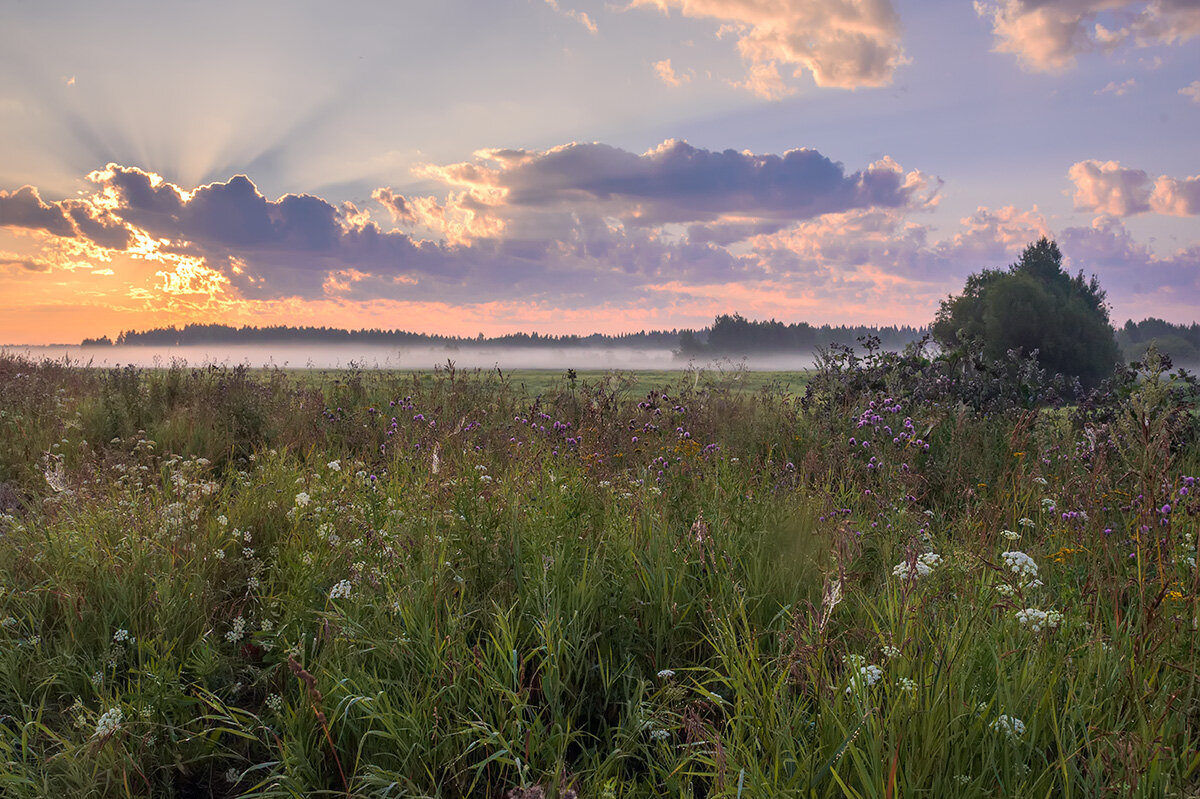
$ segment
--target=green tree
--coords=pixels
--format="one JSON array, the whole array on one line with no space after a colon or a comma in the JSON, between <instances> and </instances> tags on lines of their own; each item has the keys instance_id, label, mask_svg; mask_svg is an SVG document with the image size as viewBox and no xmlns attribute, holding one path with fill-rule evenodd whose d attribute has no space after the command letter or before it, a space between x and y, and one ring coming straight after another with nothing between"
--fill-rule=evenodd
<instances>
[{"instance_id":1,"label":"green tree","mask_svg":"<svg viewBox=\"0 0 1200 799\"><path fill-rule=\"evenodd\" d=\"M1056 243L1044 237L1026 248L1019 261L1006 270L988 269L967 278L963 293L943 300L930 330L934 338L947 352L977 350L987 359L1000 360L1008 350L1019 349L1027 355L1036 351L1039 365L1051 372L1077 378L1085 385L1092 385L1112 373L1119 354L1105 301L1106 295L1094 276L1088 281L1081 271L1073 278L1062 268L1062 255Z\"/></svg>"}]
</instances>

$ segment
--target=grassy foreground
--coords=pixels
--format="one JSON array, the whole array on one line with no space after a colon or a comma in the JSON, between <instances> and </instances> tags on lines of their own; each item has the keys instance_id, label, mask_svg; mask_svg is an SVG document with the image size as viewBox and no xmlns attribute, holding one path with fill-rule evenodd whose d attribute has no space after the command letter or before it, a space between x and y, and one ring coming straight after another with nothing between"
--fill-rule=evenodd
<instances>
[{"instance_id":1,"label":"grassy foreground","mask_svg":"<svg viewBox=\"0 0 1200 799\"><path fill-rule=\"evenodd\" d=\"M495 373L285 375L221 369L99 372L0 357L0 796L180 796L776 797L1195 796L1200 782L1200 678L1197 673L1197 437L1166 382L1145 381L1122 399L1089 410L987 413L948 403L912 402L888 389L815 382L806 401L772 384L750 392L728 376L686 375L643 392L627 377L559 379L537 394Z\"/></svg>"}]
</instances>

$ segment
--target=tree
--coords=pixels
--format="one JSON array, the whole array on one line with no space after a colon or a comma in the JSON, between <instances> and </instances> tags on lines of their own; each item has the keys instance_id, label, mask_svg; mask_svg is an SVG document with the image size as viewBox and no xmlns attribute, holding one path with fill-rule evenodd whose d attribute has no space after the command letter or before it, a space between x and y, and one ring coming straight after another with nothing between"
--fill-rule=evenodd
<instances>
[{"instance_id":1,"label":"tree","mask_svg":"<svg viewBox=\"0 0 1200 799\"><path fill-rule=\"evenodd\" d=\"M1074 278L1062 268L1062 255L1056 243L1044 237L1026 248L1019 261L1006 270L988 269L968 277L962 294L943 299L930 332L946 352L977 350L988 360L1001 360L1009 350L1017 349L1028 355L1036 351L1039 364L1048 371L1079 379L1085 385L1092 385L1111 374L1119 354L1105 301L1106 295L1095 276L1086 281L1081 270Z\"/></svg>"}]
</instances>

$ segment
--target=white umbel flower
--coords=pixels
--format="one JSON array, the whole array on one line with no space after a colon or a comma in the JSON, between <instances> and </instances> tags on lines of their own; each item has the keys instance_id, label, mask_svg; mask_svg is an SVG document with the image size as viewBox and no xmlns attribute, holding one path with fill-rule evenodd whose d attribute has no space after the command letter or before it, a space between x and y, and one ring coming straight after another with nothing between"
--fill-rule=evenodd
<instances>
[{"instance_id":1,"label":"white umbel flower","mask_svg":"<svg viewBox=\"0 0 1200 799\"><path fill-rule=\"evenodd\" d=\"M116 732L120 727L123 720L123 713L120 707L115 707L108 710L98 718L95 730L93 734L93 738L106 738Z\"/></svg>"},{"instance_id":2,"label":"white umbel flower","mask_svg":"<svg viewBox=\"0 0 1200 799\"><path fill-rule=\"evenodd\" d=\"M927 576L940 564L941 557L932 551L920 555L912 562L906 560L896 565L893 569L892 575L902 580L908 579L911 575L919 578Z\"/></svg>"}]
</instances>

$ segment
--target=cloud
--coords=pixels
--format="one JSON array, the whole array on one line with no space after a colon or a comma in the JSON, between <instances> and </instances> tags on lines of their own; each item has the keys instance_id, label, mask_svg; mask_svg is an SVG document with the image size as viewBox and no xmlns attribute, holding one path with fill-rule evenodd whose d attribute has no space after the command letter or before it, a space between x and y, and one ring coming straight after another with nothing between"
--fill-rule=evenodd
<instances>
[{"instance_id":1,"label":"cloud","mask_svg":"<svg viewBox=\"0 0 1200 799\"><path fill-rule=\"evenodd\" d=\"M1191 84L1178 90L1179 94L1188 98L1194 103L1200 104L1200 80L1191 82Z\"/></svg>"},{"instance_id":2,"label":"cloud","mask_svg":"<svg viewBox=\"0 0 1200 799\"><path fill-rule=\"evenodd\" d=\"M41 257L26 256L10 252L0 251L0 269L14 268L30 272L49 272L55 265L50 261Z\"/></svg>"},{"instance_id":3,"label":"cloud","mask_svg":"<svg viewBox=\"0 0 1200 799\"><path fill-rule=\"evenodd\" d=\"M1152 211L1163 215L1184 216L1200 214L1200 177L1174 178L1165 175L1152 180L1146 171L1123 167L1116 161L1102 162L1090 160L1075 163L1067 173L1075 185L1074 204L1077 209L1114 217L1124 217Z\"/></svg>"},{"instance_id":4,"label":"cloud","mask_svg":"<svg viewBox=\"0 0 1200 799\"><path fill-rule=\"evenodd\" d=\"M667 85L673 87L678 87L685 83L690 81L692 77L690 73L677 74L672 67L670 58L664 60L658 61L653 64L656 73L660 80Z\"/></svg>"},{"instance_id":5,"label":"cloud","mask_svg":"<svg viewBox=\"0 0 1200 799\"><path fill-rule=\"evenodd\" d=\"M59 205L43 203L37 188L27 185L11 192L0 190L0 227L9 227L42 230L56 236L73 236L75 232L70 220Z\"/></svg>"},{"instance_id":6,"label":"cloud","mask_svg":"<svg viewBox=\"0 0 1200 799\"><path fill-rule=\"evenodd\" d=\"M582 25L592 34L598 33L598 27L588 14L581 11L561 8L556 0L545 0L546 3L555 11L577 22Z\"/></svg>"},{"instance_id":7,"label":"cloud","mask_svg":"<svg viewBox=\"0 0 1200 799\"><path fill-rule=\"evenodd\" d=\"M671 140L640 155L602 144L570 144L546 150L495 149L480 151L472 161L425 166L420 175L441 185L432 195L405 196L385 187L373 192L377 214L397 227L373 221L370 209L306 194L267 198L246 175L189 189L141 169L113 164L91 175L93 195L48 203L30 187L3 195L7 223L38 230L41 253L0 258L12 271L112 269L106 284L148 307L202 309L207 314L248 302L336 302L351 305L380 301L472 307L495 303L576 313L591 308L711 306L734 292L772 308L812 309L823 320L927 321L944 295L959 291L968 273L1013 263L1027 243L1054 232L1038 208L979 208L943 232L919 220L939 199L940 183L885 158L852 173L815 150L793 150L781 155L707 150ZM1093 227L1059 231L1065 253L1086 269L1095 258L1124 296L1177 302L1194 295L1197 248L1159 259L1128 235L1118 217L1149 211L1195 214L1200 208L1200 178L1158 178L1109 162L1086 161L1072 167L1078 205L1101 214ZM118 288L135 264L139 279Z\"/></svg>"},{"instance_id":8,"label":"cloud","mask_svg":"<svg viewBox=\"0 0 1200 799\"><path fill-rule=\"evenodd\" d=\"M793 78L810 72L817 86L851 89L882 86L890 83L896 70L905 60L900 41L899 18L889 0L843 0L839 2L818 0L633 0L633 6L655 6L665 13L674 8L686 16L719 20L722 24L721 33L733 30L736 34L738 51L748 65L749 76L742 86L772 99L789 93L777 87L780 66L792 69Z\"/></svg>"},{"instance_id":9,"label":"cloud","mask_svg":"<svg viewBox=\"0 0 1200 799\"><path fill-rule=\"evenodd\" d=\"M1072 67L1080 54L1096 51L1111 53L1121 46L1144 47L1179 44L1200 35L1200 6L1191 0L1004 0L977 0L975 7L979 14L990 19L997 39L994 51L1014 54L1025 67L1038 71L1059 72Z\"/></svg>"},{"instance_id":10,"label":"cloud","mask_svg":"<svg viewBox=\"0 0 1200 799\"><path fill-rule=\"evenodd\" d=\"M600 143L575 143L542 151L508 150L479 151L476 161L424 168L421 174L469 191L481 211L509 212L513 209L585 211L619 220L627 226L655 227L673 223L713 222L728 216L794 221L854 208L923 206L935 202L938 184L917 171L907 172L887 157L853 173L814 149L795 149L780 155L760 155L744 151L727 150L720 152L696 148L682 141L670 140L640 155Z\"/></svg>"},{"instance_id":11,"label":"cloud","mask_svg":"<svg viewBox=\"0 0 1200 799\"><path fill-rule=\"evenodd\" d=\"M1130 92L1136 85L1136 80L1131 78L1118 84L1114 81L1110 81L1106 86L1094 92L1095 95L1112 94L1119 97Z\"/></svg>"}]
</instances>

